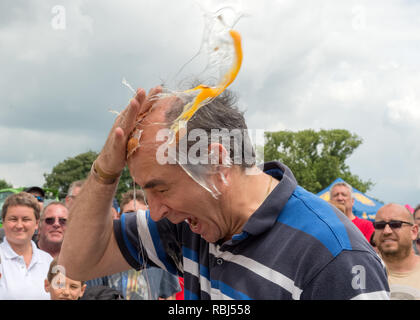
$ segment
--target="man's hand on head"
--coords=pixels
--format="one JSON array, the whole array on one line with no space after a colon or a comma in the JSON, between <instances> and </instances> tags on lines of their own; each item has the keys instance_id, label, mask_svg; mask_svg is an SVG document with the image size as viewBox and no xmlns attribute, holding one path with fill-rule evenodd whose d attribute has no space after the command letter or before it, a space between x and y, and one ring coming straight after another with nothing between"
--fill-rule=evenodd
<instances>
[{"instance_id":1,"label":"man's hand on head","mask_svg":"<svg viewBox=\"0 0 420 320\"><path fill-rule=\"evenodd\" d=\"M120 173L126 164L127 142L131 132L133 131L137 123L137 116L146 112L151 108L154 102L151 98L162 91L162 87L158 86L150 90L148 95L146 98L145 90L141 88L137 90L135 97L131 99L128 105L120 114L115 121L102 150L96 161L101 170L110 175Z\"/></svg>"}]
</instances>

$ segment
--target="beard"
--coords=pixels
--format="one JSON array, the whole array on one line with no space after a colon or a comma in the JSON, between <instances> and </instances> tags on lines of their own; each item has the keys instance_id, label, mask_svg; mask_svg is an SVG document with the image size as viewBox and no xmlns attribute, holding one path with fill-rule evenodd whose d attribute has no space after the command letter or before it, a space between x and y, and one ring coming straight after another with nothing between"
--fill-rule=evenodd
<instances>
[{"instance_id":1,"label":"beard","mask_svg":"<svg viewBox=\"0 0 420 320\"><path fill-rule=\"evenodd\" d=\"M378 248L382 256L385 260L392 261L398 261L407 258L410 254L412 249L412 245L410 241L409 245L408 243L398 243L398 246L395 248L384 248L382 243Z\"/></svg>"}]
</instances>

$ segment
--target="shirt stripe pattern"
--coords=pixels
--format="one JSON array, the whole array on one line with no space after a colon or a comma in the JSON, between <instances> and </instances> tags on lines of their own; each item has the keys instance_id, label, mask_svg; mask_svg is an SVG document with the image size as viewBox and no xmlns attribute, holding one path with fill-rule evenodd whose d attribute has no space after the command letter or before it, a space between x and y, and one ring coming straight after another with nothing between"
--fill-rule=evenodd
<instances>
[{"instance_id":1,"label":"shirt stripe pattern","mask_svg":"<svg viewBox=\"0 0 420 320\"><path fill-rule=\"evenodd\" d=\"M170 255L164 253L169 244L162 245L168 231L172 233L182 251L183 270L184 284L184 299L378 299L387 298L389 291L386 274L380 259L351 221L344 218L326 202L298 186L290 170L285 166L277 162L265 164L264 169L280 182L261 206L251 217L244 227L241 234L224 243L208 243L198 235L193 233L185 222L173 226L167 219L157 222L151 221L149 213L127 215L126 219L116 220L115 234L122 253L133 267L139 268L141 261L134 263L130 257L134 248L143 247L147 259L164 269L176 274L176 263L171 264ZM366 266L370 280L362 290L356 289L351 286L354 275L351 271L353 265ZM158 230L167 230L161 234Z\"/></svg>"}]
</instances>

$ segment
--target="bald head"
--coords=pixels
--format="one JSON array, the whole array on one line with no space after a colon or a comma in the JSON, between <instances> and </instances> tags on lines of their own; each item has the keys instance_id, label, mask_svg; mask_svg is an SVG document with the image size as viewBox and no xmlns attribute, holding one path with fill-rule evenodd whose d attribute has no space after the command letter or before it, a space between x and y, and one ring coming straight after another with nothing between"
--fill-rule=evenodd
<instances>
[{"instance_id":1,"label":"bald head","mask_svg":"<svg viewBox=\"0 0 420 320\"><path fill-rule=\"evenodd\" d=\"M414 219L408 209L401 205L393 203L390 203L380 208L377 213L375 219L375 223L382 222L382 226L384 221L386 223L385 227L375 226L374 240L381 255L384 260L388 265L392 263L394 267L400 264L404 264L407 258L414 255L414 252L412 246L412 241L417 238L418 226L414 225ZM392 227L389 223L393 221L396 222L401 221L400 226L396 225Z\"/></svg>"},{"instance_id":2,"label":"bald head","mask_svg":"<svg viewBox=\"0 0 420 320\"><path fill-rule=\"evenodd\" d=\"M414 219L412 215L409 210L405 207L401 205L393 203L390 203L385 205L379 209L376 215L375 221L380 221L387 220L385 221L394 220L399 220L408 222L414 224Z\"/></svg>"}]
</instances>

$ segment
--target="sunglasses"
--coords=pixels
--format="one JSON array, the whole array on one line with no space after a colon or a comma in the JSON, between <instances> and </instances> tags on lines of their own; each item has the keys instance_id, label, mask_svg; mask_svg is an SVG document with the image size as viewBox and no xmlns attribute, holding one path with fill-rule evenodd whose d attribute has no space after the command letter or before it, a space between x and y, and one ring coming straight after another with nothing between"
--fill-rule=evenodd
<instances>
[{"instance_id":1,"label":"sunglasses","mask_svg":"<svg viewBox=\"0 0 420 320\"><path fill-rule=\"evenodd\" d=\"M59 218L53 217L49 217L44 220L45 223L49 225L53 225L56 221L57 218L59 222L59 223L61 226L65 226L67 221L67 219L65 218Z\"/></svg>"},{"instance_id":2,"label":"sunglasses","mask_svg":"<svg viewBox=\"0 0 420 320\"><path fill-rule=\"evenodd\" d=\"M32 195L40 202L44 202L44 198L40 196L38 196Z\"/></svg>"},{"instance_id":3,"label":"sunglasses","mask_svg":"<svg viewBox=\"0 0 420 320\"><path fill-rule=\"evenodd\" d=\"M407 224L413 226L413 224L405 221L396 220L392 220L388 222L384 221L381 221L373 222L373 225L376 230L383 230L388 224L391 229L397 229L401 228L403 224Z\"/></svg>"}]
</instances>

